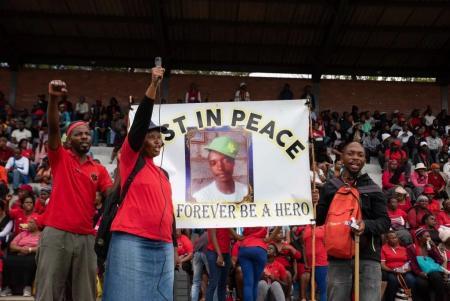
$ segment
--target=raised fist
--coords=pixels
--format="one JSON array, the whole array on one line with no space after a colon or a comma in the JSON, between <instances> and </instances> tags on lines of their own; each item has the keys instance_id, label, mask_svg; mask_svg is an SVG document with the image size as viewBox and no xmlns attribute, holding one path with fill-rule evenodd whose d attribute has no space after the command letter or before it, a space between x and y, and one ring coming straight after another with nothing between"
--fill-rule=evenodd
<instances>
[{"instance_id":1,"label":"raised fist","mask_svg":"<svg viewBox=\"0 0 450 301\"><path fill-rule=\"evenodd\" d=\"M65 82L60 80L52 80L49 84L49 94L50 96L54 96L58 97L67 94L68 90Z\"/></svg>"},{"instance_id":2,"label":"raised fist","mask_svg":"<svg viewBox=\"0 0 450 301\"><path fill-rule=\"evenodd\" d=\"M158 85L161 81L163 78L163 74L164 76L165 69L161 67L155 67L153 68L152 69L152 83L156 85Z\"/></svg>"}]
</instances>

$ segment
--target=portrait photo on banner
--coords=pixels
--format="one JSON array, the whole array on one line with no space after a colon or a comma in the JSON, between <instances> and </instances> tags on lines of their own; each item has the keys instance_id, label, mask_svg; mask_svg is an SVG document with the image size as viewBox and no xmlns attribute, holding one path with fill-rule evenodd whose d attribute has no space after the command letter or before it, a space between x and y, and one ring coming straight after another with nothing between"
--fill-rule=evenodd
<instances>
[{"instance_id":1,"label":"portrait photo on banner","mask_svg":"<svg viewBox=\"0 0 450 301\"><path fill-rule=\"evenodd\" d=\"M251 133L242 128L231 128L227 126L206 129L188 128L185 137L186 186L186 202L201 203L250 203L254 201L253 184L253 157Z\"/></svg>"}]
</instances>

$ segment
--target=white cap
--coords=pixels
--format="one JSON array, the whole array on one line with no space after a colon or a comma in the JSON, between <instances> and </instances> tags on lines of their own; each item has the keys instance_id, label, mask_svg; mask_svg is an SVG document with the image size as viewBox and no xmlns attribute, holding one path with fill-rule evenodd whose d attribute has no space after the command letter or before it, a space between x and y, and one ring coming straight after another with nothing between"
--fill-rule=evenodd
<instances>
[{"instance_id":1,"label":"white cap","mask_svg":"<svg viewBox=\"0 0 450 301\"><path fill-rule=\"evenodd\" d=\"M384 141L390 137L391 137L391 135L387 133L385 133L381 135L382 141Z\"/></svg>"},{"instance_id":2,"label":"white cap","mask_svg":"<svg viewBox=\"0 0 450 301\"><path fill-rule=\"evenodd\" d=\"M397 186L394 191L396 193L403 194L405 195L409 193L401 186Z\"/></svg>"},{"instance_id":3,"label":"white cap","mask_svg":"<svg viewBox=\"0 0 450 301\"><path fill-rule=\"evenodd\" d=\"M399 112L398 108L397 110L394 110L393 112L394 114L398 114Z\"/></svg>"},{"instance_id":4,"label":"white cap","mask_svg":"<svg viewBox=\"0 0 450 301\"><path fill-rule=\"evenodd\" d=\"M422 169L426 169L426 165L425 167L424 163L417 163L415 167L415 170Z\"/></svg>"},{"instance_id":5,"label":"white cap","mask_svg":"<svg viewBox=\"0 0 450 301\"><path fill-rule=\"evenodd\" d=\"M240 85L241 88L247 85L246 84L245 82L241 82Z\"/></svg>"},{"instance_id":6,"label":"white cap","mask_svg":"<svg viewBox=\"0 0 450 301\"><path fill-rule=\"evenodd\" d=\"M420 146L428 146L427 142L423 141L421 143L420 141Z\"/></svg>"},{"instance_id":7,"label":"white cap","mask_svg":"<svg viewBox=\"0 0 450 301\"><path fill-rule=\"evenodd\" d=\"M438 230L439 234L439 237L441 241L446 242L450 237L450 227L449 227L442 225L441 225Z\"/></svg>"}]
</instances>

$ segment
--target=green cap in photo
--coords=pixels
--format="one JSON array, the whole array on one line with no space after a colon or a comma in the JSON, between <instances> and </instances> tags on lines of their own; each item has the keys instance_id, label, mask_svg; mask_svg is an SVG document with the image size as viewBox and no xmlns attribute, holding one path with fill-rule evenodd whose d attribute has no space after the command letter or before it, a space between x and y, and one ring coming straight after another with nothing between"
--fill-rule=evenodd
<instances>
[{"instance_id":1,"label":"green cap in photo","mask_svg":"<svg viewBox=\"0 0 450 301\"><path fill-rule=\"evenodd\" d=\"M239 144L234 140L229 137L225 136L215 137L211 142L205 149L212 151L215 151L224 155L232 158L235 159L239 150Z\"/></svg>"}]
</instances>

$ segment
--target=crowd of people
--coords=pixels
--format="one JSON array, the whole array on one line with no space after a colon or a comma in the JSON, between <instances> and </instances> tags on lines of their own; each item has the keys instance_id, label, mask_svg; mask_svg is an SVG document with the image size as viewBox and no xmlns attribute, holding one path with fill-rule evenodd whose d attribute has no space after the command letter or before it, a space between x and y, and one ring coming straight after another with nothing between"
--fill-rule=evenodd
<instances>
[{"instance_id":1,"label":"crowd of people","mask_svg":"<svg viewBox=\"0 0 450 301\"><path fill-rule=\"evenodd\" d=\"M156 299L172 294L171 283L144 283L141 278L158 279L166 282L173 278L173 270L168 269L171 265L189 275L191 300L309 300L311 293L311 276L313 257L315 262L315 280L318 300L344 300L350 298L352 286L352 260L339 260L328 254L325 245L325 222L333 197L343 184L355 187L361 191L362 218L354 235L361 235L361 300L381 300L392 301L405 296L417 300L449 300L450 238L450 203L448 192L450 173L449 147L450 117L445 110L435 115L429 106L422 112L416 108L408 115L397 110L391 113L362 111L354 105L349 112L313 111L312 135L315 162L311 161L311 182L315 188L313 199L317 204L317 226L301 226L176 230L170 199L170 178L151 161L163 147L160 126L147 123L163 71L154 71L153 77L127 136L126 108L121 108L114 97L106 107L98 100L91 104L81 96L74 106L63 91L66 87L63 82L53 82L49 89L50 99L40 94L31 111L12 109L0 94L0 188L1 297L16 294L32 296L32 287L36 284L38 300L57 300L62 295L71 294L73 300L90 300L102 290L92 286L96 274L99 284L104 280L104 300L124 300L134 295L139 300L148 297ZM107 265L95 262L92 237L101 221L102 203L113 184L104 167L88 155L91 142L93 146L102 143L114 147L112 163L121 148L121 158L114 183L122 187L142 156L147 165L139 176L140 190L130 188L112 226L113 235ZM382 171L380 175L381 189L362 171L366 161L379 165ZM202 102L198 87L193 83L185 94L185 103ZM246 83L240 83L234 101L251 101ZM67 293L66 282L69 271L90 276L82 281L72 279L71 293ZM302 97L310 100L314 110L315 100L310 86L306 86ZM280 99L293 99L293 93L286 84L280 94ZM67 264L68 255L83 259ZM161 202L145 206L147 200L157 199ZM312 254L313 232L315 230L315 254Z\"/></svg>"}]
</instances>

